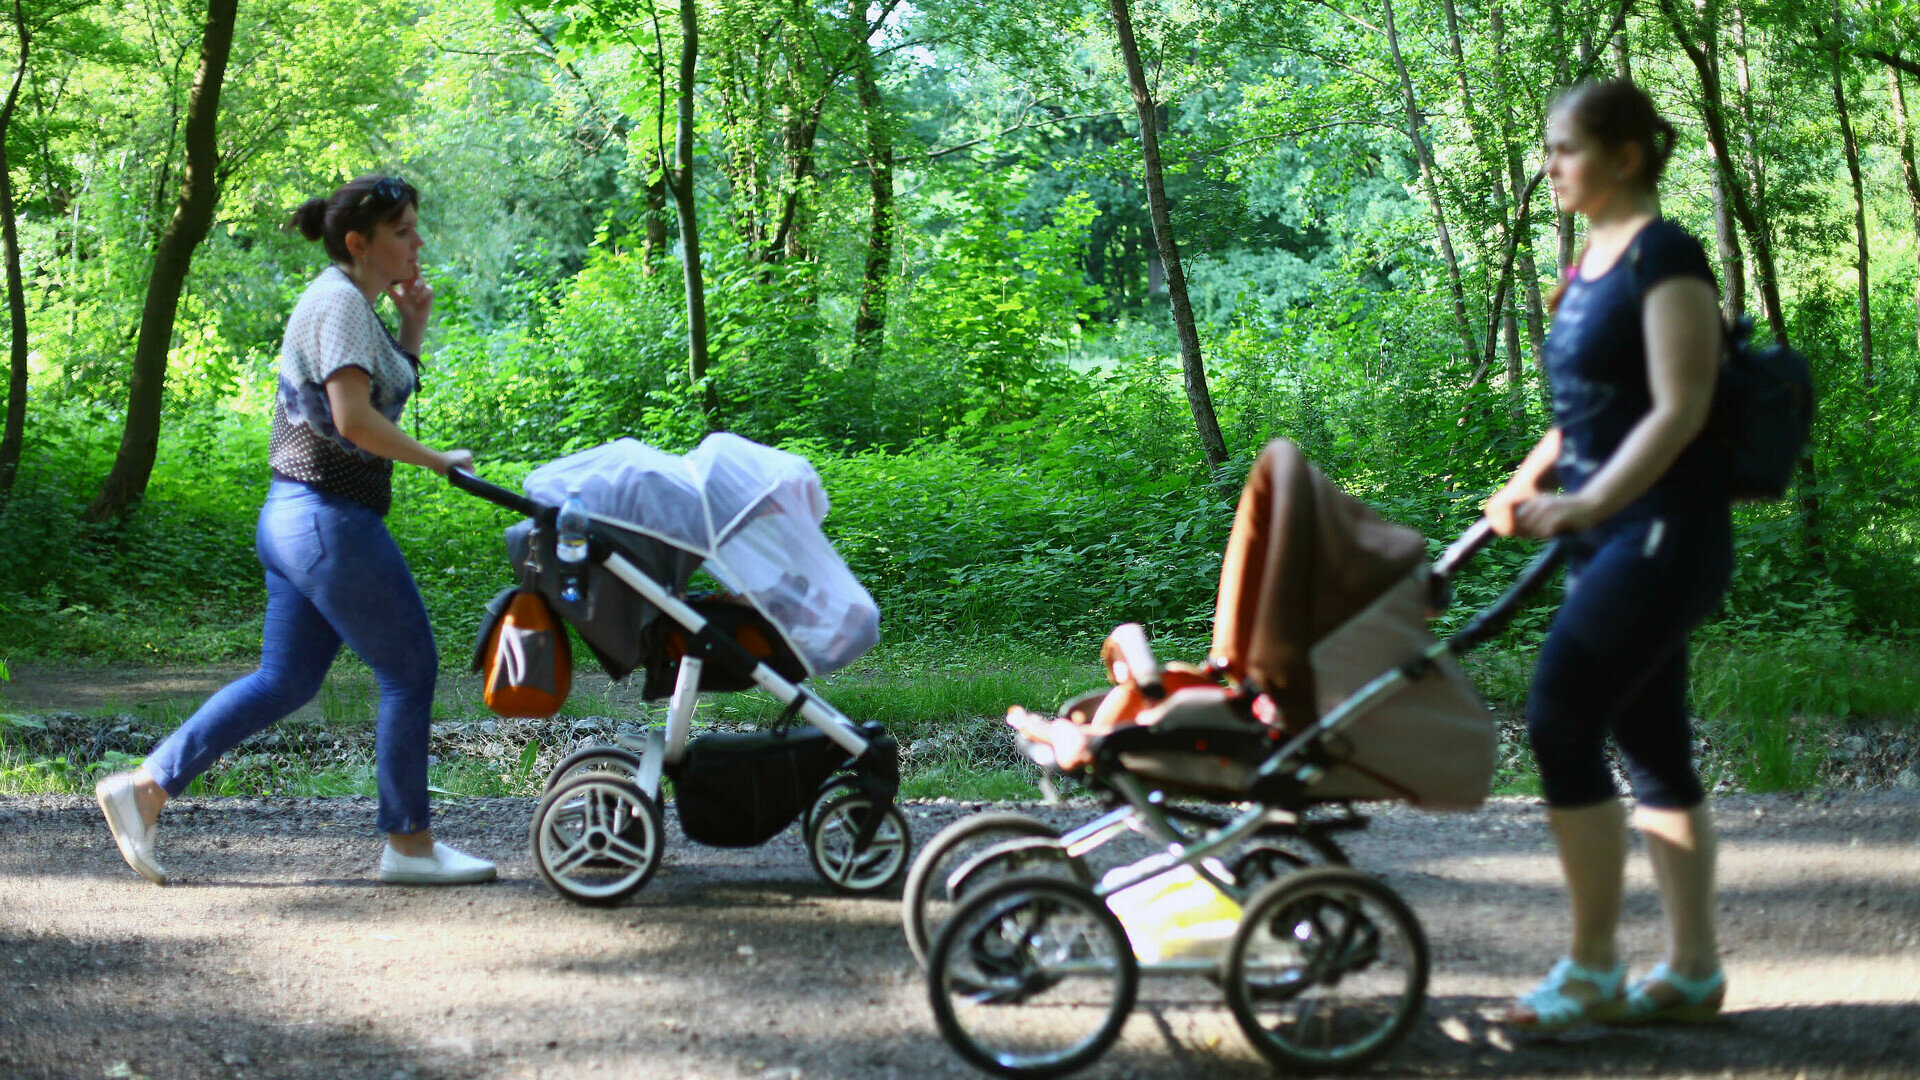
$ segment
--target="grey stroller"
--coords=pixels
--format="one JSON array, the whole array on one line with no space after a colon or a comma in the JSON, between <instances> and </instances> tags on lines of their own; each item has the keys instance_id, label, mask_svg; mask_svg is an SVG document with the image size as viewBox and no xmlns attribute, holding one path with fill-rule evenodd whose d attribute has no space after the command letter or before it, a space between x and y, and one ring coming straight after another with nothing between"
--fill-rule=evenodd
<instances>
[{"instance_id":1,"label":"grey stroller","mask_svg":"<svg viewBox=\"0 0 1920 1080\"><path fill-rule=\"evenodd\" d=\"M538 873L558 894L581 904L616 904L647 884L664 857L663 777L672 782L681 828L691 840L713 846L756 847L801 817L807 850L816 872L835 890L872 893L894 885L906 869L912 840L894 800L898 787L898 743L877 723L855 724L803 682L844 666L866 653L878 640L878 609L818 529L829 507L817 474L804 458L720 432L683 457L626 438L546 464L527 476L524 496L457 471L450 483L528 518L507 529L508 556L522 587L539 591L617 680L643 670L645 697L669 699L665 727L575 752L554 767L530 828L530 849ZM747 690L758 686L786 707L775 731L689 735L698 693ZM556 558L556 509L574 491L590 510L587 561L569 565ZM689 580L702 565L727 591L707 596L688 595Z\"/></svg>"}]
</instances>

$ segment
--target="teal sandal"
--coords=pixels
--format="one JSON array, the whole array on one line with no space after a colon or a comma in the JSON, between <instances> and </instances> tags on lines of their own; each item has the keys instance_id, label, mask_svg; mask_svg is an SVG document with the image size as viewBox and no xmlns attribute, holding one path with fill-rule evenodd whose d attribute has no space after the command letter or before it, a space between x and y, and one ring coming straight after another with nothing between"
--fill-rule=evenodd
<instances>
[{"instance_id":1,"label":"teal sandal","mask_svg":"<svg viewBox=\"0 0 1920 1080\"><path fill-rule=\"evenodd\" d=\"M1624 1004L1625 965L1621 962L1609 971L1597 971L1576 963L1569 957L1562 957L1543 981L1531 991L1511 1004L1505 1018L1507 1024L1518 1029L1537 1032L1558 1032L1586 1023L1612 1020L1619 1014ZM1594 988L1593 1000L1584 1001L1567 993L1569 982L1584 982Z\"/></svg>"},{"instance_id":2,"label":"teal sandal","mask_svg":"<svg viewBox=\"0 0 1920 1080\"><path fill-rule=\"evenodd\" d=\"M1612 1022L1628 1024L1699 1024L1716 1022L1721 1016L1726 986L1725 971L1718 971L1703 980L1679 976L1663 961L1629 989L1617 1014L1610 1018ZM1656 999L1652 991L1656 985L1664 985L1678 997L1664 1002Z\"/></svg>"}]
</instances>

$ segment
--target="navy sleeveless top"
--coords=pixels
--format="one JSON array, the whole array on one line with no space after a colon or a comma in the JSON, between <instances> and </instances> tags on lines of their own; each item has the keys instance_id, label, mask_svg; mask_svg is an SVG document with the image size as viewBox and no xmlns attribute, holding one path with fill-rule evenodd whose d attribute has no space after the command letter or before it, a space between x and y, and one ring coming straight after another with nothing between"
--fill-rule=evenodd
<instances>
[{"instance_id":1,"label":"navy sleeveless top","mask_svg":"<svg viewBox=\"0 0 1920 1080\"><path fill-rule=\"evenodd\" d=\"M1702 245L1678 225L1657 218L1641 229L1609 272L1589 281L1575 275L1564 293L1544 345L1545 366L1551 389L1554 421L1561 431L1561 450L1556 466L1562 488L1578 492L1616 451L1631 428L1650 410L1652 403L1642 311L1644 294L1671 277L1696 277L1719 289ZM1652 488L1616 515L1616 520L1664 512L1707 509L1727 502L1724 467L1715 447L1707 438L1696 438Z\"/></svg>"}]
</instances>

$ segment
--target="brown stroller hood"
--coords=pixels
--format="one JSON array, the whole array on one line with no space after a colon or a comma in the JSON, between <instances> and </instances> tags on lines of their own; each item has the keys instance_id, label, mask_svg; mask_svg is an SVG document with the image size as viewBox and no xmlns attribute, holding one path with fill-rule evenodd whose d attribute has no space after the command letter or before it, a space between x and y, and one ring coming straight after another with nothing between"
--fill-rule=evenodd
<instances>
[{"instance_id":1,"label":"brown stroller hood","mask_svg":"<svg viewBox=\"0 0 1920 1080\"><path fill-rule=\"evenodd\" d=\"M1426 627L1428 597L1425 540L1413 530L1387 521L1337 488L1284 439L1265 446L1245 484L1222 567L1211 652L1238 679L1248 679L1273 696L1293 731L1306 727L1380 674L1423 654L1434 643ZM1497 741L1484 704L1451 656L1441 656L1427 674L1340 726L1343 764L1312 786L1317 798L1401 798L1427 806L1473 806L1484 798L1491 780Z\"/></svg>"},{"instance_id":2,"label":"brown stroller hood","mask_svg":"<svg viewBox=\"0 0 1920 1080\"><path fill-rule=\"evenodd\" d=\"M1367 607L1423 562L1425 542L1416 531L1384 520L1365 505L1339 490L1287 440L1275 439L1262 450L1243 488L1220 576L1211 655L1226 661L1235 679L1251 679L1272 695L1293 723L1304 724L1316 716L1315 680L1308 652L1315 643Z\"/></svg>"}]
</instances>

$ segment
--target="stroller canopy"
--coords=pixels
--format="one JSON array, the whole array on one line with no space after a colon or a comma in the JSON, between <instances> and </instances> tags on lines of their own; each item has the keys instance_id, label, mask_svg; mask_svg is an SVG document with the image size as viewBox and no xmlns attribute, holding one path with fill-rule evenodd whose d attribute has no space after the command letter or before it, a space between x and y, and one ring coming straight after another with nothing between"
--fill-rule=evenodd
<instances>
[{"instance_id":1,"label":"stroller canopy","mask_svg":"<svg viewBox=\"0 0 1920 1080\"><path fill-rule=\"evenodd\" d=\"M1296 729L1338 707L1376 676L1426 653L1433 643L1427 628L1429 595L1424 540L1419 533L1384 519L1339 489L1284 439L1266 446L1247 479L1222 565L1211 655L1226 661L1230 672L1267 690ZM1436 657L1429 673L1342 726L1345 753L1311 792L1320 798L1400 798L1433 807L1471 807L1484 798L1492 777L1497 740L1484 704L1451 655Z\"/></svg>"},{"instance_id":2,"label":"stroller canopy","mask_svg":"<svg viewBox=\"0 0 1920 1080\"><path fill-rule=\"evenodd\" d=\"M868 651L878 640L878 609L818 528L830 506L817 472L804 458L727 433L715 433L686 456L671 455L628 437L553 461L531 472L524 483L527 494L541 503L558 504L576 487L596 522L697 557L723 586L747 599L778 631L813 676L843 667ZM639 552L636 560L644 572L679 561ZM684 583L685 573L667 573L669 589Z\"/></svg>"},{"instance_id":3,"label":"stroller canopy","mask_svg":"<svg viewBox=\"0 0 1920 1080\"><path fill-rule=\"evenodd\" d=\"M1418 532L1382 519L1368 507L1337 488L1287 440L1277 438L1265 447L1248 476L1232 530L1220 577L1211 654L1226 661L1235 678L1250 678L1269 691L1292 717L1316 716L1316 688L1310 650L1320 639L1372 604L1422 563L1426 543Z\"/></svg>"}]
</instances>

